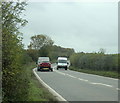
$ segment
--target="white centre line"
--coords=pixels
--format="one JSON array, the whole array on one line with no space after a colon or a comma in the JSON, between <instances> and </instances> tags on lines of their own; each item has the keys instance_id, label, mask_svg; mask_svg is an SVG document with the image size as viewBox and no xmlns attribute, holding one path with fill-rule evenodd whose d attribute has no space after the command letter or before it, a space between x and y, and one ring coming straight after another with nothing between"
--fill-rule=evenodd
<instances>
[{"instance_id":1,"label":"white centre line","mask_svg":"<svg viewBox=\"0 0 120 103\"><path fill-rule=\"evenodd\" d=\"M120 88L115 88L118 90L120 90Z\"/></svg>"},{"instance_id":2,"label":"white centre line","mask_svg":"<svg viewBox=\"0 0 120 103\"><path fill-rule=\"evenodd\" d=\"M106 84L100 83L92 83L92 82L89 84L101 85L103 85L108 87L112 87L114 86Z\"/></svg>"},{"instance_id":3,"label":"white centre line","mask_svg":"<svg viewBox=\"0 0 120 103\"><path fill-rule=\"evenodd\" d=\"M77 77L67 74L65 75L69 75L67 76L74 78L78 78Z\"/></svg>"},{"instance_id":4,"label":"white centre line","mask_svg":"<svg viewBox=\"0 0 120 103\"><path fill-rule=\"evenodd\" d=\"M85 79L77 78L82 81L87 81L85 82L89 81Z\"/></svg>"},{"instance_id":5,"label":"white centre line","mask_svg":"<svg viewBox=\"0 0 120 103\"><path fill-rule=\"evenodd\" d=\"M64 73L60 72L55 70L55 72L60 73L58 74L66 75L73 78L78 78L71 75Z\"/></svg>"},{"instance_id":6,"label":"white centre line","mask_svg":"<svg viewBox=\"0 0 120 103\"><path fill-rule=\"evenodd\" d=\"M101 83L90 82L90 81L85 79L79 78L76 77L69 74L60 72L55 70L55 72L56 72L65 76L65 75L79 80L82 81L87 82L94 85L101 85L109 87L114 87L112 85ZM118 90L120 90L119 88L115 88Z\"/></svg>"}]
</instances>

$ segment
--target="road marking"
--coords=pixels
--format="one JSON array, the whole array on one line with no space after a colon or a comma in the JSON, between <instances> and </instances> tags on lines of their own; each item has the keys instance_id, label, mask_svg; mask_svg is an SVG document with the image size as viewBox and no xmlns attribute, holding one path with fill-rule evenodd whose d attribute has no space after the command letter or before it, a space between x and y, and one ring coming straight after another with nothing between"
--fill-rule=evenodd
<instances>
[{"instance_id":1,"label":"road marking","mask_svg":"<svg viewBox=\"0 0 120 103\"><path fill-rule=\"evenodd\" d=\"M101 85L109 87L113 87L114 86L102 83L89 82L88 80L80 78L78 78L69 74L60 72L55 70L56 72L60 74L69 76L70 77L75 78L79 80L87 82L94 85ZM119 88L115 88L118 90L120 90Z\"/></svg>"},{"instance_id":2,"label":"road marking","mask_svg":"<svg viewBox=\"0 0 120 103\"><path fill-rule=\"evenodd\" d=\"M69 74L60 72L55 70L55 72L60 73L58 74L66 75L70 77L78 79L82 81L89 81L85 79L78 78Z\"/></svg>"},{"instance_id":3,"label":"road marking","mask_svg":"<svg viewBox=\"0 0 120 103\"><path fill-rule=\"evenodd\" d=\"M94 74L90 74L79 72L76 73L81 73L87 75L99 77L108 79L117 80L118 80L118 79L107 77L96 75ZM55 62L53 67L56 68L56 65ZM74 71L72 70L71 70L69 71ZM76 72L75 70L74 72Z\"/></svg>"},{"instance_id":4,"label":"road marking","mask_svg":"<svg viewBox=\"0 0 120 103\"><path fill-rule=\"evenodd\" d=\"M57 100L61 101L65 101L65 103L68 103L67 100L66 100L59 94L53 89L44 82L38 75L35 71L36 69L34 67L33 72L37 78L40 82L41 83L54 95L55 96Z\"/></svg>"},{"instance_id":5,"label":"road marking","mask_svg":"<svg viewBox=\"0 0 120 103\"><path fill-rule=\"evenodd\" d=\"M87 81L85 82L89 81L85 79L77 78L82 81Z\"/></svg>"},{"instance_id":6,"label":"road marking","mask_svg":"<svg viewBox=\"0 0 120 103\"><path fill-rule=\"evenodd\" d=\"M55 72L60 73L58 74L66 75L73 78L77 78L77 77L64 73L60 72L55 70Z\"/></svg>"},{"instance_id":7,"label":"road marking","mask_svg":"<svg viewBox=\"0 0 120 103\"><path fill-rule=\"evenodd\" d=\"M115 88L118 90L120 90L120 88Z\"/></svg>"},{"instance_id":8,"label":"road marking","mask_svg":"<svg viewBox=\"0 0 120 103\"><path fill-rule=\"evenodd\" d=\"M92 83L92 82L89 84L101 85L103 85L108 87L112 87L114 86L106 84L100 83Z\"/></svg>"},{"instance_id":9,"label":"road marking","mask_svg":"<svg viewBox=\"0 0 120 103\"><path fill-rule=\"evenodd\" d=\"M118 79L107 77L97 75L93 74L91 74L80 72L75 71L71 70L70 71L79 73L87 75L94 76L102 78L110 79L114 80L118 80Z\"/></svg>"},{"instance_id":10,"label":"road marking","mask_svg":"<svg viewBox=\"0 0 120 103\"><path fill-rule=\"evenodd\" d=\"M78 78L77 77L67 74L65 75L69 75L67 76L74 78Z\"/></svg>"}]
</instances>

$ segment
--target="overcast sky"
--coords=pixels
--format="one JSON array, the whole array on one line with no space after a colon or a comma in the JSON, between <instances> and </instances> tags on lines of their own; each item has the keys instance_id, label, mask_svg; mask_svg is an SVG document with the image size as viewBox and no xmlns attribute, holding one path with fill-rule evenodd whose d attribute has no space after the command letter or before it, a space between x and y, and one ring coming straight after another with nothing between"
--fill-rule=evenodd
<instances>
[{"instance_id":1,"label":"overcast sky","mask_svg":"<svg viewBox=\"0 0 120 103\"><path fill-rule=\"evenodd\" d=\"M23 28L21 30L23 34L23 43L25 44L25 48L29 45L31 36L39 34L45 34L51 37L54 42L54 44L67 48L72 48L77 52L98 52L100 48L102 48L106 49L106 53L117 53L118 51L118 3L116 2L29 2L24 13L25 14L24 18L28 19L28 24Z\"/></svg>"}]
</instances>

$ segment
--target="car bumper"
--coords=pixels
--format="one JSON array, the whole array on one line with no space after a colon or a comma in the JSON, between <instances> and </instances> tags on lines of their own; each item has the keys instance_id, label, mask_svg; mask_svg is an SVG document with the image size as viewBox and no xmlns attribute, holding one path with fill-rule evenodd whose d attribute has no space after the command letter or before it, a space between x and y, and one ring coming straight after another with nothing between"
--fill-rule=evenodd
<instances>
[{"instance_id":1,"label":"car bumper","mask_svg":"<svg viewBox=\"0 0 120 103\"><path fill-rule=\"evenodd\" d=\"M37 70L40 71L48 71L52 69L49 67L38 67Z\"/></svg>"},{"instance_id":2,"label":"car bumper","mask_svg":"<svg viewBox=\"0 0 120 103\"><path fill-rule=\"evenodd\" d=\"M57 68L67 68L67 66L57 66Z\"/></svg>"}]
</instances>

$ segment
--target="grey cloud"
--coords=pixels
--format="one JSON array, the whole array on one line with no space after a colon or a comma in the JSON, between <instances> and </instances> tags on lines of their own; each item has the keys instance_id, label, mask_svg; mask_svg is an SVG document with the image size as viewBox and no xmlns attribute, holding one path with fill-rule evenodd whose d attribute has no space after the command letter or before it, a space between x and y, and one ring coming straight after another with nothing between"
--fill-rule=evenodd
<instances>
[{"instance_id":1,"label":"grey cloud","mask_svg":"<svg viewBox=\"0 0 120 103\"><path fill-rule=\"evenodd\" d=\"M117 46L118 48L117 41L117 34L118 36L117 30L118 32L117 25L117 3L42 3L38 2L40 3L33 3L29 4L26 10L26 18L29 22L27 26L21 31L29 36L24 36L24 41L23 41L26 45L29 43L30 39L31 36L37 34L46 34L50 36L55 42L55 43L64 47L69 47L73 48L77 51L81 51L88 52L97 51L102 47L107 49L108 53L113 53L117 52Z\"/></svg>"}]
</instances>

